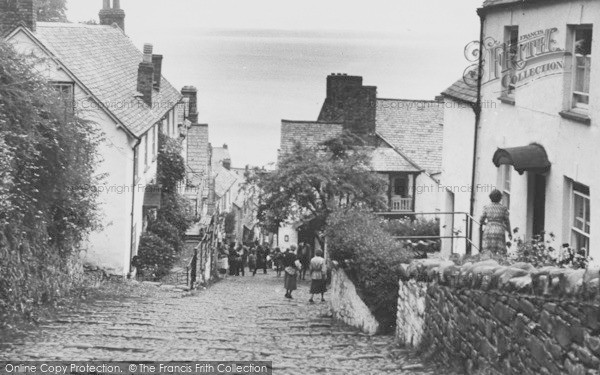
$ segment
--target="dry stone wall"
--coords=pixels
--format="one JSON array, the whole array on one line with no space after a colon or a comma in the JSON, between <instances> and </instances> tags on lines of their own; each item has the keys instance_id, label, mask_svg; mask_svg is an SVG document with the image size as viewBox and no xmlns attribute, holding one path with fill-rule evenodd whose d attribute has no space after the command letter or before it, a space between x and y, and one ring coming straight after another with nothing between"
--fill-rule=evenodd
<instances>
[{"instance_id":1,"label":"dry stone wall","mask_svg":"<svg viewBox=\"0 0 600 375\"><path fill-rule=\"evenodd\" d=\"M458 267L451 262L436 260L425 260L406 265L401 279L398 306L397 335L401 343L419 347L436 355L445 362L459 361L469 373L510 374L600 374L600 335L599 270L572 270L550 267L537 269L527 264L516 264L510 267L501 266L492 260Z\"/></svg>"}]
</instances>

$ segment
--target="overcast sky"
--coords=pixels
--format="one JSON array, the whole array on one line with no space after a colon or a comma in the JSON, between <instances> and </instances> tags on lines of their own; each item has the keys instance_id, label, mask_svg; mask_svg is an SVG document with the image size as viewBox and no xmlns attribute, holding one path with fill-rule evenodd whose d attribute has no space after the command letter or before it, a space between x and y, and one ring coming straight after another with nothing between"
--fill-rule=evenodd
<instances>
[{"instance_id":1,"label":"overcast sky","mask_svg":"<svg viewBox=\"0 0 600 375\"><path fill-rule=\"evenodd\" d=\"M463 55L464 46L478 37L479 21L475 12L482 0L371 0L367 1L317 0L292 1L269 0L121 0L121 6L126 12L125 31L140 48L146 42L153 43L155 52L164 55L163 75L178 88L188 84L198 87L200 121L208 123L212 145L219 146L227 142L231 151L234 166L261 165L275 161L279 143L281 119L316 120L325 94L325 81L327 74L337 72L363 76L366 85L378 86L378 97L417 99L431 99L460 77L468 64ZM68 0L68 18L74 22L97 19L102 0Z\"/></svg>"}]
</instances>

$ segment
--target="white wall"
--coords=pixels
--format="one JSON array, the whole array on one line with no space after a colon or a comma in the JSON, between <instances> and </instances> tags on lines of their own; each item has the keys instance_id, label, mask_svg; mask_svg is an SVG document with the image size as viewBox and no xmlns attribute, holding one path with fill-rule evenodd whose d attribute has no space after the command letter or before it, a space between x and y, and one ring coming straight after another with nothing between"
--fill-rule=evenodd
<instances>
[{"instance_id":1,"label":"white wall","mask_svg":"<svg viewBox=\"0 0 600 375\"><path fill-rule=\"evenodd\" d=\"M544 146L552 166L547 176L545 230L557 234L559 243L570 242L568 231L569 209L565 195L565 176L590 187L591 199L591 256L600 258L600 203L598 199L600 186L600 172L595 155L600 139L598 124L600 113L600 82L595 78L600 77L600 40L597 36L600 31L600 2L575 1L546 5L529 5L525 8L492 13L488 15L485 27L485 35L503 41L504 26L519 25L519 34L523 35L537 30L557 27L559 31L554 34L557 47L566 48L567 24L594 24L593 54L591 75L590 108L591 126L559 117L559 113L563 108L564 96L570 94L564 90L565 78L563 73L535 80L516 90L516 105L503 104L497 99L501 90L499 80L483 86L482 101L490 100L497 104L496 108L483 108L478 157L477 182L481 184L496 184L497 169L492 162L492 156L498 147L511 147L524 146L535 141ZM512 226L521 228L521 233L527 226L527 174L520 176L513 170L510 208ZM487 194L478 193L476 197L476 213L480 215L483 205L488 203Z\"/></svg>"},{"instance_id":2,"label":"white wall","mask_svg":"<svg viewBox=\"0 0 600 375\"><path fill-rule=\"evenodd\" d=\"M136 229L134 235L137 245L142 229L142 210L145 186L156 177L156 158L158 147L158 139L156 139L154 152L149 148L148 166L144 165L144 140L140 143L138 162L139 177L134 183L134 151L135 141L117 126L116 122L93 102L79 86L75 85L76 108L82 118L95 122L104 134L105 141L100 144L98 149L101 159L94 173L105 176L100 185L91 187L99 191L98 200L102 229L90 233L85 244L85 261L102 268L111 273L125 275L129 272L130 265L132 222L132 199L135 195L133 209L133 225ZM10 41L19 52L26 53L34 52L39 57L46 55L24 32L19 32L12 37ZM71 78L52 61L48 60L47 64L39 66L40 73L54 81L73 82ZM133 249L134 256L138 249ZM149 145L153 141L149 137Z\"/></svg>"},{"instance_id":3,"label":"white wall","mask_svg":"<svg viewBox=\"0 0 600 375\"><path fill-rule=\"evenodd\" d=\"M446 97L444 105L444 124L442 170L440 189L442 193L441 199L444 212L458 212L469 213L470 207L471 184L475 121L475 113L469 105ZM457 233L461 236L465 236L467 232L465 215L440 215L441 235L451 236ZM448 239L442 241L442 253L448 257L452 252L465 253L465 240L453 240Z\"/></svg>"},{"instance_id":4,"label":"white wall","mask_svg":"<svg viewBox=\"0 0 600 375\"><path fill-rule=\"evenodd\" d=\"M292 245L298 245L298 232L290 225L283 224L279 229L277 239L278 237L278 243L277 245L281 250L283 252ZM285 241L286 236L288 236L288 241Z\"/></svg>"}]
</instances>

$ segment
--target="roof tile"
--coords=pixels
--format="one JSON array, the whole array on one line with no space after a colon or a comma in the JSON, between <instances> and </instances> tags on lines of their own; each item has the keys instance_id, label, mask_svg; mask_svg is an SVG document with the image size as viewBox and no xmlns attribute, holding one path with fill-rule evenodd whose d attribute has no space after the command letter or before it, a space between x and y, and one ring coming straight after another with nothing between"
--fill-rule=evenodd
<instances>
[{"instance_id":1,"label":"roof tile","mask_svg":"<svg viewBox=\"0 0 600 375\"><path fill-rule=\"evenodd\" d=\"M443 130L443 102L419 100L377 99L377 106L376 130L386 141L390 142L392 147L396 148L426 171L432 174L438 173L441 169Z\"/></svg>"},{"instance_id":2,"label":"roof tile","mask_svg":"<svg viewBox=\"0 0 600 375\"><path fill-rule=\"evenodd\" d=\"M181 94L162 76L160 91L154 90L152 109L138 97L137 84L138 67L143 55L119 28L112 26L60 23L52 23L38 22L35 36L57 56L98 99L136 136L141 136L153 125L164 117L167 112L181 100Z\"/></svg>"}]
</instances>

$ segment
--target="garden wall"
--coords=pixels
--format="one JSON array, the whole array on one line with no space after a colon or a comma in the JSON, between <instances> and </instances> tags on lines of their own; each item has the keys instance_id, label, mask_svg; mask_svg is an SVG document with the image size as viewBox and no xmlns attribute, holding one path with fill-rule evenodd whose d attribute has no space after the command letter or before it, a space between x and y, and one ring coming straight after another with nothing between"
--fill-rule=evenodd
<instances>
[{"instance_id":1,"label":"garden wall","mask_svg":"<svg viewBox=\"0 0 600 375\"><path fill-rule=\"evenodd\" d=\"M403 267L398 304L397 335L401 343L420 348L438 356L445 362L459 361L469 373L536 374L598 374L600 370L600 305L598 297L599 270L570 270L550 267L537 269L527 264L517 264L510 267L499 266L494 260L457 267L451 262L424 260Z\"/></svg>"},{"instance_id":2,"label":"garden wall","mask_svg":"<svg viewBox=\"0 0 600 375\"><path fill-rule=\"evenodd\" d=\"M373 335L379 330L379 324L368 308L358 295L355 287L353 283L348 277L343 269L335 267L332 271L331 294L331 303L333 316L349 325L360 329L365 333Z\"/></svg>"}]
</instances>

